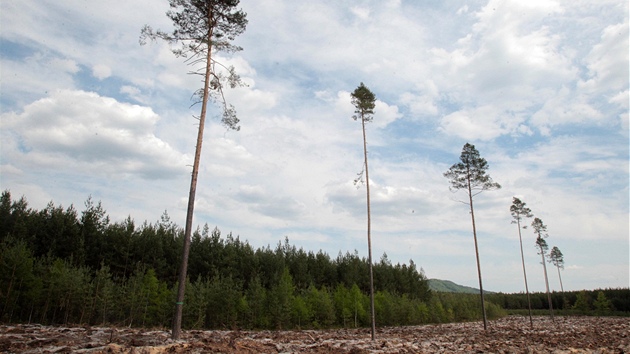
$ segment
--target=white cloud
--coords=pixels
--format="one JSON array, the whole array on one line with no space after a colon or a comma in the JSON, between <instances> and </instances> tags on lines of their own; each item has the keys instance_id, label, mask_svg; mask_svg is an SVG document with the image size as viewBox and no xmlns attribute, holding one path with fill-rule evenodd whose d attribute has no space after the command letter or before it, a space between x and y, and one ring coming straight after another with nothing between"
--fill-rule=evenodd
<instances>
[{"instance_id":1,"label":"white cloud","mask_svg":"<svg viewBox=\"0 0 630 354\"><path fill-rule=\"evenodd\" d=\"M236 107L239 114L256 116L256 115L273 110L277 106L279 99L279 95L275 92L267 91L256 89L253 79L247 79L252 83L245 87L240 87L233 89L226 88L225 95L228 102Z\"/></svg>"},{"instance_id":2,"label":"white cloud","mask_svg":"<svg viewBox=\"0 0 630 354\"><path fill-rule=\"evenodd\" d=\"M2 67L2 97L18 103L18 106L26 105L33 100L41 97L52 91L59 89L73 89L75 86L73 75L79 71L79 66L77 62L69 59L64 59L49 53L43 53L37 51L20 60L8 59L4 57L0 57L0 64ZM6 108L19 108L7 106ZM12 89L4 89L9 87Z\"/></svg>"},{"instance_id":3,"label":"white cloud","mask_svg":"<svg viewBox=\"0 0 630 354\"><path fill-rule=\"evenodd\" d=\"M629 90L624 90L626 91L620 92L609 100L610 103L617 104L621 110L621 112L619 115L620 121L621 133L628 136L629 130L629 105L630 99Z\"/></svg>"},{"instance_id":4,"label":"white cloud","mask_svg":"<svg viewBox=\"0 0 630 354\"><path fill-rule=\"evenodd\" d=\"M305 206L292 198L268 194L262 186L256 186L242 185L237 194L237 198L245 205L254 212L263 215L281 220L294 219L304 212Z\"/></svg>"},{"instance_id":5,"label":"white cloud","mask_svg":"<svg viewBox=\"0 0 630 354\"><path fill-rule=\"evenodd\" d=\"M120 89L120 93L125 94L134 100L141 103L147 103L147 98L142 95L142 91L138 88L134 86L127 85L123 85Z\"/></svg>"},{"instance_id":6,"label":"white cloud","mask_svg":"<svg viewBox=\"0 0 630 354\"><path fill-rule=\"evenodd\" d=\"M548 143L541 144L521 152L511 158L494 156L494 179L502 184L504 192L520 195L536 215L540 217L548 223L551 237L564 243L573 240L607 240L614 239L622 242L627 241L628 226L627 193L627 182L618 180L615 176L628 174L628 161L618 146L591 143L581 138L571 137L559 137ZM602 192L605 190L613 190L618 192Z\"/></svg>"},{"instance_id":7,"label":"white cloud","mask_svg":"<svg viewBox=\"0 0 630 354\"><path fill-rule=\"evenodd\" d=\"M608 26L602 31L601 42L594 46L589 54L586 58L590 78L584 82L580 82L580 86L584 87L586 90L603 91L603 92L620 90L628 87L628 57L629 53L628 30L628 18L626 17L625 22Z\"/></svg>"},{"instance_id":8,"label":"white cloud","mask_svg":"<svg viewBox=\"0 0 630 354\"><path fill-rule=\"evenodd\" d=\"M24 173L24 171L15 166L11 164L4 164L0 165L0 171L2 171L3 176L11 175L16 176L25 174Z\"/></svg>"},{"instance_id":9,"label":"white cloud","mask_svg":"<svg viewBox=\"0 0 630 354\"><path fill-rule=\"evenodd\" d=\"M467 140L491 140L507 133L514 132L522 119L518 117L505 116L505 114L495 107L491 106L484 106L474 109L458 111L445 116L440 121L440 129L447 134L458 136Z\"/></svg>"},{"instance_id":10,"label":"white cloud","mask_svg":"<svg viewBox=\"0 0 630 354\"><path fill-rule=\"evenodd\" d=\"M412 119L416 119L423 118L429 116L436 116L438 112L438 108L434 101L434 98L429 95L418 95L411 93L403 93L400 98L401 103L408 106L413 115Z\"/></svg>"},{"instance_id":11,"label":"white cloud","mask_svg":"<svg viewBox=\"0 0 630 354\"><path fill-rule=\"evenodd\" d=\"M97 64L92 67L92 75L98 79L101 80L105 79L111 76L112 74L112 70L109 66L102 64Z\"/></svg>"},{"instance_id":12,"label":"white cloud","mask_svg":"<svg viewBox=\"0 0 630 354\"><path fill-rule=\"evenodd\" d=\"M438 108L436 100L439 98L439 89L433 80L428 79L418 86L419 93L406 92L400 95L400 100L402 104L407 105L413 114L413 119L426 119L432 116L435 117L438 113Z\"/></svg>"},{"instance_id":13,"label":"white cloud","mask_svg":"<svg viewBox=\"0 0 630 354\"><path fill-rule=\"evenodd\" d=\"M138 174L148 179L170 178L182 172L182 156L150 132L159 118L150 108L120 103L113 99L82 91L60 90L25 107L22 113L3 113L2 127L16 142L17 149L10 152L6 158L10 161L22 161L48 169L53 168L57 164L67 165L113 175Z\"/></svg>"},{"instance_id":14,"label":"white cloud","mask_svg":"<svg viewBox=\"0 0 630 354\"><path fill-rule=\"evenodd\" d=\"M51 65L54 69L62 71L71 74L75 74L80 70L78 65L76 61L68 59L53 58L51 61Z\"/></svg>"},{"instance_id":15,"label":"white cloud","mask_svg":"<svg viewBox=\"0 0 630 354\"><path fill-rule=\"evenodd\" d=\"M368 20L370 16L370 12L371 12L369 8L361 7L357 6L353 6L350 10L356 16L360 19L363 20Z\"/></svg>"},{"instance_id":16,"label":"white cloud","mask_svg":"<svg viewBox=\"0 0 630 354\"><path fill-rule=\"evenodd\" d=\"M574 92L567 88L563 87L546 101L540 109L532 115L531 122L547 136L550 128L564 124L587 123L599 123L606 117L589 103L586 96L581 95L576 97Z\"/></svg>"},{"instance_id":17,"label":"white cloud","mask_svg":"<svg viewBox=\"0 0 630 354\"><path fill-rule=\"evenodd\" d=\"M383 128L390 124L396 120L402 117L399 111L397 106L393 106L386 103L380 100L376 100L375 105L375 116L378 115L378 119L374 120L376 127Z\"/></svg>"},{"instance_id":18,"label":"white cloud","mask_svg":"<svg viewBox=\"0 0 630 354\"><path fill-rule=\"evenodd\" d=\"M564 11L557 1L535 1L523 2L515 0L508 1L494 0L490 0L475 16L480 20L473 28L477 31L482 31L506 27L516 27L531 20L556 13L560 13Z\"/></svg>"}]
</instances>

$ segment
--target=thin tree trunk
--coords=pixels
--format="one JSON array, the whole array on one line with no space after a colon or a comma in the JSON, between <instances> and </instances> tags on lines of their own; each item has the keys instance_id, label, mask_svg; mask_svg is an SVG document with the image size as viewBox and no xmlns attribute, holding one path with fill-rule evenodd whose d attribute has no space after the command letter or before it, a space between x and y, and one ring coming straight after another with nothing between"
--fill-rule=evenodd
<instances>
[{"instance_id":1,"label":"thin tree trunk","mask_svg":"<svg viewBox=\"0 0 630 354\"><path fill-rule=\"evenodd\" d=\"M59 308L59 304L56 304L53 309L53 311L52 318L50 322L51 324L55 324L57 311Z\"/></svg>"},{"instance_id":2,"label":"thin tree trunk","mask_svg":"<svg viewBox=\"0 0 630 354\"><path fill-rule=\"evenodd\" d=\"M142 322L142 327L146 326L145 325L148 309L148 301L149 303L148 294L147 296L147 300L146 298L144 312Z\"/></svg>"},{"instance_id":3,"label":"thin tree trunk","mask_svg":"<svg viewBox=\"0 0 630 354\"><path fill-rule=\"evenodd\" d=\"M95 294L92 300L92 302L90 308L90 312L88 316L88 323L91 323L92 315L92 313L96 307L96 304L99 296L98 295L100 284L100 278L98 278L97 281L96 285Z\"/></svg>"},{"instance_id":4,"label":"thin tree trunk","mask_svg":"<svg viewBox=\"0 0 630 354\"><path fill-rule=\"evenodd\" d=\"M34 302L35 301L31 302L31 308L29 314L28 324L31 324L33 312L34 312Z\"/></svg>"},{"instance_id":5,"label":"thin tree trunk","mask_svg":"<svg viewBox=\"0 0 630 354\"><path fill-rule=\"evenodd\" d=\"M40 319L41 324L42 323L46 323L44 322L46 318L49 305L50 301L51 291L50 287L48 293L44 307L44 311L43 309Z\"/></svg>"},{"instance_id":6,"label":"thin tree trunk","mask_svg":"<svg viewBox=\"0 0 630 354\"><path fill-rule=\"evenodd\" d=\"M192 173L187 212L182 258L178 280L178 289L175 312L172 331L172 339L178 340L181 335L181 330L183 307L188 260L191 240L192 226L197 181L202 145L209 90L209 86L211 71L212 28L209 28L207 40L208 50L206 61L206 66L204 82L204 88L201 113L199 119L199 124L196 149ZM208 19L211 24L211 10L209 8Z\"/></svg>"},{"instance_id":7,"label":"thin tree trunk","mask_svg":"<svg viewBox=\"0 0 630 354\"><path fill-rule=\"evenodd\" d=\"M22 291L24 279L23 278L20 280L20 284L18 288L17 293L15 300L15 303L11 307L11 311L9 314L9 323L13 322L12 321L12 317L16 308L18 307L18 303L20 299L20 295ZM20 311L20 316L22 312L23 311Z\"/></svg>"},{"instance_id":8,"label":"thin tree trunk","mask_svg":"<svg viewBox=\"0 0 630 354\"><path fill-rule=\"evenodd\" d=\"M14 278L17 265L17 262L16 262L13 267L11 276L8 288L6 294L6 300L4 306L3 312L1 313L7 313L8 311L10 297Z\"/></svg>"},{"instance_id":9,"label":"thin tree trunk","mask_svg":"<svg viewBox=\"0 0 630 354\"><path fill-rule=\"evenodd\" d=\"M129 328L131 328L134 320L135 314L134 315L135 310L136 294L135 295L136 290L137 280L135 276L134 278L133 289L132 287L131 292L129 295L131 299L130 307L129 312Z\"/></svg>"},{"instance_id":10,"label":"thin tree trunk","mask_svg":"<svg viewBox=\"0 0 630 354\"><path fill-rule=\"evenodd\" d=\"M481 307L482 311L483 319L484 330L487 330L487 319L485 307L484 291L483 290L482 279L478 246L474 213L474 212L471 183L470 178L470 171L468 174L468 191L470 207L472 222L474 241L478 274L480 291L481 303Z\"/></svg>"},{"instance_id":11,"label":"thin tree trunk","mask_svg":"<svg viewBox=\"0 0 630 354\"><path fill-rule=\"evenodd\" d=\"M64 325L67 325L70 311L71 310L70 307L71 303L70 296L67 296L67 298L64 302L66 303L66 310L64 316Z\"/></svg>"},{"instance_id":12,"label":"thin tree trunk","mask_svg":"<svg viewBox=\"0 0 630 354\"><path fill-rule=\"evenodd\" d=\"M370 280L370 292L371 314L371 339L375 341L375 317L374 292L373 269L372 255L371 240L371 219L370 200L369 177L368 168L367 149L365 125L365 121L363 115L361 116L363 136L364 146L364 153L365 171L367 194L367 227L368 249L369 272Z\"/></svg>"},{"instance_id":13,"label":"thin tree trunk","mask_svg":"<svg viewBox=\"0 0 630 354\"><path fill-rule=\"evenodd\" d=\"M107 303L107 299L108 298L104 297L103 302L103 307L102 311L103 311L102 321L102 325L104 325L106 323L106 319Z\"/></svg>"},{"instance_id":14,"label":"thin tree trunk","mask_svg":"<svg viewBox=\"0 0 630 354\"><path fill-rule=\"evenodd\" d=\"M528 304L528 310L530 322L530 327L533 328L533 322L531 308L531 304L530 295L528 289L528 285L525 266L524 257L523 247L521 233L520 220L517 220L517 224L519 233L520 248L522 259L522 264L524 276L525 285Z\"/></svg>"},{"instance_id":15,"label":"thin tree trunk","mask_svg":"<svg viewBox=\"0 0 630 354\"><path fill-rule=\"evenodd\" d=\"M79 325L83 324L82 323L85 312L87 305L88 304L84 304L82 307L81 314L79 320Z\"/></svg>"},{"instance_id":16,"label":"thin tree trunk","mask_svg":"<svg viewBox=\"0 0 630 354\"><path fill-rule=\"evenodd\" d=\"M543 250L540 246L541 252L542 261L544 272L545 282L547 295L548 299L550 312L552 320L553 322L554 318L554 317L552 301L549 288L547 272L546 270L545 255Z\"/></svg>"},{"instance_id":17,"label":"thin tree trunk","mask_svg":"<svg viewBox=\"0 0 630 354\"><path fill-rule=\"evenodd\" d=\"M562 294L564 292L563 287L562 279L561 278L560 269L559 265L555 266L557 267L558 274L560 282Z\"/></svg>"},{"instance_id":18,"label":"thin tree trunk","mask_svg":"<svg viewBox=\"0 0 630 354\"><path fill-rule=\"evenodd\" d=\"M131 235L127 240L127 245L125 257L125 264L124 268L123 277L125 277L127 276L127 272L128 262L131 245L131 239L130 241Z\"/></svg>"}]
</instances>

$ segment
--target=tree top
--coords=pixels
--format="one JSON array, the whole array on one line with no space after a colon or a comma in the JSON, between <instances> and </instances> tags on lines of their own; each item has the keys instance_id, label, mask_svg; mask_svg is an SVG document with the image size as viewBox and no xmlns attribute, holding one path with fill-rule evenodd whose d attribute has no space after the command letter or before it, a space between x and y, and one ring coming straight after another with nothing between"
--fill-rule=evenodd
<instances>
[{"instance_id":1,"label":"tree top","mask_svg":"<svg viewBox=\"0 0 630 354\"><path fill-rule=\"evenodd\" d=\"M533 215L530 208L526 207L526 203L522 202L519 198L515 197L513 197L513 203L510 207L510 210L511 214L515 220L520 220L524 217L531 218Z\"/></svg>"},{"instance_id":2,"label":"tree top","mask_svg":"<svg viewBox=\"0 0 630 354\"><path fill-rule=\"evenodd\" d=\"M374 93L361 82L359 86L351 94L351 102L355 107L355 111L353 117L354 120L362 119L366 122L372 121L374 112L375 104L376 99Z\"/></svg>"},{"instance_id":3,"label":"tree top","mask_svg":"<svg viewBox=\"0 0 630 354\"><path fill-rule=\"evenodd\" d=\"M155 31L148 25L143 26L139 43L145 44L147 39L154 40L161 39L167 41L170 45L179 43L182 47L172 50L175 55L185 57L189 55L195 56L207 53L212 48L218 51L236 52L243 49L230 43L239 35L243 33L248 22L246 18L247 14L241 10L236 9L241 0L169 0L169 5L171 9L165 14L173 21L174 29L171 33L160 30Z\"/></svg>"},{"instance_id":4,"label":"tree top","mask_svg":"<svg viewBox=\"0 0 630 354\"><path fill-rule=\"evenodd\" d=\"M488 164L486 160L481 157L474 145L466 143L463 148L460 157L460 162L455 164L446 172L443 175L450 180L451 185L450 188L454 190L463 189L467 189L471 194L475 195L480 193L485 190L501 189L501 185L493 181L491 177L487 174ZM476 193L472 193L473 190L479 191Z\"/></svg>"}]
</instances>

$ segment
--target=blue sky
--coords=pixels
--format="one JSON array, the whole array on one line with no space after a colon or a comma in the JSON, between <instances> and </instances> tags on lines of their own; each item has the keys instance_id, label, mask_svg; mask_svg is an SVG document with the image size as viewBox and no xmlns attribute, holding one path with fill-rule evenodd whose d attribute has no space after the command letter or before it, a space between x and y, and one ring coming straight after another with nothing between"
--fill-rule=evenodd
<instances>
[{"instance_id":1,"label":"blue sky","mask_svg":"<svg viewBox=\"0 0 630 354\"><path fill-rule=\"evenodd\" d=\"M549 228L548 245L559 247L565 256L564 288L571 290L629 286L629 251L628 2L619 0L543 1L441 1L430 4L408 1L344 1L242 0L241 7L248 14L249 26L236 42L244 51L216 57L235 68L249 86L227 91L227 100L236 107L241 123L241 132L227 131L220 123L216 108L210 112L205 136L194 223L230 231L257 247L276 244L287 236L292 244L313 251L323 250L332 256L349 251L367 257L365 190L352 184L362 165L361 123L353 121L350 93L363 81L378 97L374 120L367 129L372 200L373 252L377 261L384 252L393 263L413 260L431 278L447 279L469 286L478 286L470 218L461 194L450 192L442 173L457 162L463 145L470 141L489 162L489 174L504 188L477 196L475 202L484 289L508 292L524 291L517 230L508 211L514 195L520 197ZM0 3L1 188L10 190L14 197L25 195L32 207L42 208L50 201L81 210L88 196L101 201L114 222L131 215L137 222L156 222L165 209L174 221L183 226L196 133L191 93L200 87L199 78L161 42L139 46L138 39L143 24L168 31L167 0L85 2L80 0L45 1L25 0ZM534 246L535 236L530 228L522 232L530 290L544 291L542 267ZM559 291L558 275L551 268L550 287Z\"/></svg>"}]
</instances>

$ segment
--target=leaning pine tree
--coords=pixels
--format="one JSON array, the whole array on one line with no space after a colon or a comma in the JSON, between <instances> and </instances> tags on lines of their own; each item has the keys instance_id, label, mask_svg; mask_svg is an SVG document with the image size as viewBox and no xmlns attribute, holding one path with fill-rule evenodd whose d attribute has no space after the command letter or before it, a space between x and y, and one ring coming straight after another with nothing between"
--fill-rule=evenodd
<instances>
[{"instance_id":1,"label":"leaning pine tree","mask_svg":"<svg viewBox=\"0 0 630 354\"><path fill-rule=\"evenodd\" d=\"M563 287L562 279L561 278L560 269L564 269L564 258L562 253L558 247L554 246L550 252L549 257L549 262L551 262L557 269L562 293L564 292Z\"/></svg>"},{"instance_id":2,"label":"leaning pine tree","mask_svg":"<svg viewBox=\"0 0 630 354\"><path fill-rule=\"evenodd\" d=\"M524 277L525 286L527 298L530 323L530 327L533 327L533 321L532 316L530 294L529 294L527 278L524 258L523 247L521 232L521 228L524 229L528 226L524 225L521 225L521 221L525 218L529 218L533 217L533 215L530 208L526 207L526 203L522 202L519 198L513 197L513 203L510 209L511 214L514 220L511 222L517 224L518 228L518 233L519 237L520 247Z\"/></svg>"},{"instance_id":3,"label":"leaning pine tree","mask_svg":"<svg viewBox=\"0 0 630 354\"><path fill-rule=\"evenodd\" d=\"M201 103L201 108L194 161L189 194L183 251L178 280L179 283L171 338L176 339L180 338L184 296L196 190L204 127L208 102L211 97L219 102L222 108L222 121L229 129L240 130L234 107L226 103L223 93L223 88L227 83L231 88L242 84L233 67L226 67L217 62L212 54L217 51L234 52L243 49L230 43L237 37L244 32L247 24L246 13L236 8L241 0L169 0L170 9L166 14L173 22L174 30L170 33L159 30L155 31L147 25L142 29L140 43L145 44L147 39L155 40L162 39L172 45L180 45L171 51L177 56L185 58L188 64L200 67L200 70L191 72L203 76L203 87L195 93Z\"/></svg>"},{"instance_id":4,"label":"leaning pine tree","mask_svg":"<svg viewBox=\"0 0 630 354\"><path fill-rule=\"evenodd\" d=\"M487 330L487 318L485 309L484 296L479 255L473 203L473 197L487 190L493 190L501 188L500 184L493 182L492 178L487 174L488 165L486 160L480 156L474 145L466 143L463 148L460 158L460 162L453 165L444 175L450 182L450 187L451 191L456 191L462 189L466 191L468 196L468 201L462 202L469 206L471 215L478 274L481 300L481 307L483 318L484 330Z\"/></svg>"},{"instance_id":5,"label":"leaning pine tree","mask_svg":"<svg viewBox=\"0 0 630 354\"><path fill-rule=\"evenodd\" d=\"M548 251L548 245L544 238L548 238L547 230L547 226L543 223L541 219L535 218L532 224L534 231L537 236L536 243L537 248L538 246L538 253L542 258L542 263L544 271L544 276L549 307L550 312L552 320L554 319L553 306L550 292L545 259L546 252Z\"/></svg>"},{"instance_id":6,"label":"leaning pine tree","mask_svg":"<svg viewBox=\"0 0 630 354\"><path fill-rule=\"evenodd\" d=\"M356 184L363 179L363 173L365 176L365 180L367 192L367 228L368 254L370 286L371 320L371 339L375 341L375 320L374 297L373 264L372 259L371 236L370 190L369 181L367 151L367 145L365 123L373 121L373 116L375 105L375 95L362 83L359 85L351 95L351 101L355 108L354 114L352 118L355 120L361 120L363 136L364 159L363 170L355 181Z\"/></svg>"}]
</instances>

